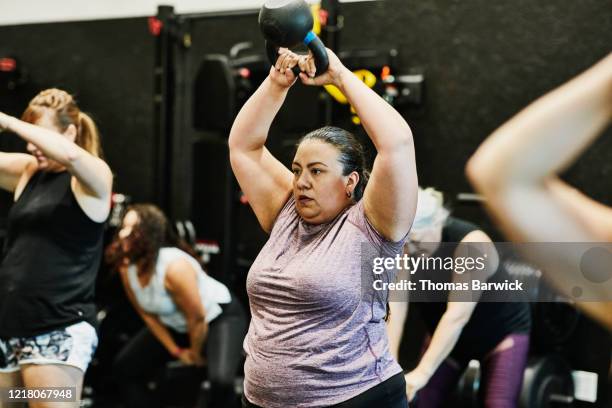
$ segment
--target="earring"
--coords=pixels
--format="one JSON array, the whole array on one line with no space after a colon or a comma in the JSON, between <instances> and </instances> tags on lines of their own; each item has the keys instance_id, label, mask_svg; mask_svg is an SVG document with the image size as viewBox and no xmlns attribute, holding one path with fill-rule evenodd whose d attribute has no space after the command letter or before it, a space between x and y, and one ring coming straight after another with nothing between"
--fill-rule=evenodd
<instances>
[{"instance_id":1,"label":"earring","mask_svg":"<svg viewBox=\"0 0 612 408\"><path fill-rule=\"evenodd\" d=\"M352 192L348 191L347 190L346 194L348 198L351 198L352 196Z\"/></svg>"}]
</instances>

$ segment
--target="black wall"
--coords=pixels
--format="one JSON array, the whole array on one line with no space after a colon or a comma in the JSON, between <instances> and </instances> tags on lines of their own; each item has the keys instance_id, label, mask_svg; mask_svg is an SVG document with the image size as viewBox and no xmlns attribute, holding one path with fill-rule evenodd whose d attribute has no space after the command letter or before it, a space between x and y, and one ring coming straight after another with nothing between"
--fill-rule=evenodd
<instances>
[{"instance_id":1,"label":"black wall","mask_svg":"<svg viewBox=\"0 0 612 408\"><path fill-rule=\"evenodd\" d=\"M609 34L612 30L612 5L607 1L594 0L577 2L549 0L542 1L516 0L508 2L492 2L484 0L460 1L430 1L424 2L394 0L343 8L346 24L341 41L341 48L372 47L389 44L398 46L401 67L419 66L425 69L427 85L426 104L423 109L405 109L404 113L414 131L419 177L422 185L432 185L449 192L469 191L470 187L463 176L463 167L467 159L490 132L533 100L587 68L612 50ZM608 181L612 173L612 141L609 129L606 135L602 136L567 174L570 181L593 197L612 204L612 192ZM477 220L484 216L480 211L457 207L459 214Z\"/></svg>"},{"instance_id":2,"label":"black wall","mask_svg":"<svg viewBox=\"0 0 612 408\"><path fill-rule=\"evenodd\" d=\"M50 87L62 88L76 95L82 109L92 114L100 128L105 155L116 176L116 190L129 192L141 201L150 198L155 187L151 174L152 152L151 142L153 62L154 42L147 30L146 19L123 19L119 20L0 27L0 55L15 55L29 72L30 82L25 86L14 91L0 90L0 110L19 116L29 101L39 90ZM4 149L7 144L18 145L12 140L7 140L3 133L0 148Z\"/></svg>"},{"instance_id":3,"label":"black wall","mask_svg":"<svg viewBox=\"0 0 612 408\"><path fill-rule=\"evenodd\" d=\"M423 69L426 76L425 105L401 109L414 132L420 182L448 192L450 197L470 188L463 175L464 164L480 143L498 126L536 98L584 70L611 51L612 7L608 0L515 0L506 2L442 0L419 1L387 0L343 5L344 25L340 40L341 49L396 47L399 51L400 67L407 71L411 66ZM153 135L153 72L155 40L148 32L146 18L0 27L0 55L15 55L30 72L30 84L15 91L0 89L0 110L17 115L25 108L28 100L43 88L58 86L76 94L83 109L92 113L101 129L106 156L116 175L115 190L132 195L136 201L154 201L158 187L154 172L155 150ZM193 45L188 51L192 65L187 68L188 79L194 77L199 58L206 53L226 53L235 42L252 41L256 47L263 47L255 17L227 18L194 22L191 30ZM612 205L612 140L609 129L568 172L567 179L595 198ZM202 221L217 218L213 211L219 211L224 170L214 171L208 162L194 167L206 172L193 177L211 205L193 209L191 217ZM456 203L456 213L484 225L494 237L498 235L480 208ZM264 239L252 217L248 223L240 214L242 234L249 237L246 247ZM291 142L297 135L285 138L275 134L271 144L274 152L288 160ZM1 134L0 150L17 150L23 148L16 138ZM0 218L5 215L10 203L10 196L0 195ZM203 135L188 128L186 139L196 141ZM284 109L283 122L291 121L291 110ZM222 154L223 149L217 141L213 150ZM210 228L217 235L220 229Z\"/></svg>"},{"instance_id":4,"label":"black wall","mask_svg":"<svg viewBox=\"0 0 612 408\"><path fill-rule=\"evenodd\" d=\"M496 3L480 0L465 2L446 0L420 2L387 0L379 2L342 5L345 27L341 34L341 49L397 47L402 67L422 67L426 74L426 105L402 110L414 130L421 184L434 186L452 193L470 190L462 171L465 161L485 137L500 124L537 97L585 69L610 51L609 34L612 30L612 8L606 0L547 0L535 2L524 0ZM157 186L153 171L154 153L152 135L154 38L148 32L145 18L0 27L0 54L17 56L30 72L31 83L16 92L0 91L0 109L13 114L20 114L29 99L40 89L52 86L62 87L76 94L83 108L93 113L101 129L106 156L116 175L116 190L129 193L137 200L154 200ZM227 18L193 23L190 73L195 72L199 56L208 53L226 53L232 44L250 40L260 47L261 41L255 19L251 17ZM568 178L595 198L612 203L612 192L605 181L612 173L612 142L609 137L602 137L569 172ZM3 135L0 148L11 150L20 145ZM466 208L464 216L481 219L482 214Z\"/></svg>"}]
</instances>

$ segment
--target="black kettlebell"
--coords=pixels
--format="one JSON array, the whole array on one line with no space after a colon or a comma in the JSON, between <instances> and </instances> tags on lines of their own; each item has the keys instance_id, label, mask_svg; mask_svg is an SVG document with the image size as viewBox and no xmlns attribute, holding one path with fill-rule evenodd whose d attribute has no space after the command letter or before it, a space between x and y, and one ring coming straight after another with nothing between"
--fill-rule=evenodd
<instances>
[{"instance_id":1,"label":"black kettlebell","mask_svg":"<svg viewBox=\"0 0 612 408\"><path fill-rule=\"evenodd\" d=\"M278 51L279 47L291 48L303 42L313 54L316 68L316 75L320 75L327 71L329 60L325 47L321 40L311 31L314 23L310 8L304 0L269 0L260 8L259 21L260 28L266 41L266 52L270 61L274 66L278 58ZM295 66L292 71L297 75L300 71L299 67Z\"/></svg>"}]
</instances>

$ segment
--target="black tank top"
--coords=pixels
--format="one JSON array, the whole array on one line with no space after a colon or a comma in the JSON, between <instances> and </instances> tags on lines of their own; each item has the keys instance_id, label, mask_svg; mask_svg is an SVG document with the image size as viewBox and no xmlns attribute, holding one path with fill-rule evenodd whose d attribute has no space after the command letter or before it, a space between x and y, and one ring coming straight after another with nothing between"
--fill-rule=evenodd
<instances>
[{"instance_id":1,"label":"black tank top","mask_svg":"<svg viewBox=\"0 0 612 408\"><path fill-rule=\"evenodd\" d=\"M58 173L38 171L32 176L18 200L13 205L8 216L8 226L3 258L0 264L0 338L35 336L82 321L88 321L95 327L94 285L102 254L104 223L96 223L85 214L77 202L70 186L71 174L65 171Z\"/></svg>"},{"instance_id":2,"label":"black tank top","mask_svg":"<svg viewBox=\"0 0 612 408\"><path fill-rule=\"evenodd\" d=\"M467 362L472 359L480 359L498 345L508 334L523 333L529 333L531 326L531 312L529 303L521 302L479 302L475 308L470 319L464 328L450 356L461 361ZM442 242L459 243L470 232L481 229L473 224L453 217L449 217L442 231ZM432 335L446 309L448 303L436 302L421 302L410 304L419 310L426 326ZM511 280L500 259L500 265L488 282L498 281L502 282L506 279ZM454 255L456 245L435 251L434 256L443 258ZM481 299L486 297L488 293L484 292Z\"/></svg>"}]
</instances>

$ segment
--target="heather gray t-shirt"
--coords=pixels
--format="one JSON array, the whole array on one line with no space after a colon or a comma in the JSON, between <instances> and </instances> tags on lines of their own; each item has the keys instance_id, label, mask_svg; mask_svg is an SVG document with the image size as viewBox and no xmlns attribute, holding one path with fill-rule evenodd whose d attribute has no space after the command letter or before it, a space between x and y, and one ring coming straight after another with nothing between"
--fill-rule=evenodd
<instances>
[{"instance_id":1,"label":"heather gray t-shirt","mask_svg":"<svg viewBox=\"0 0 612 408\"><path fill-rule=\"evenodd\" d=\"M247 356L245 366L245 395L251 403L267 408L308 407L321 407L340 403L360 394L403 370L390 354L384 318L388 293L361 288L373 288L369 282L362 283L362 248L370 265L374 256L394 256L402 251L403 241L393 243L385 240L371 225L365 216L362 201L345 210L330 223L319 225L306 224L297 213L292 196L280 212L268 240L250 269L247 280L247 289L252 317L244 348Z\"/></svg>"}]
</instances>

